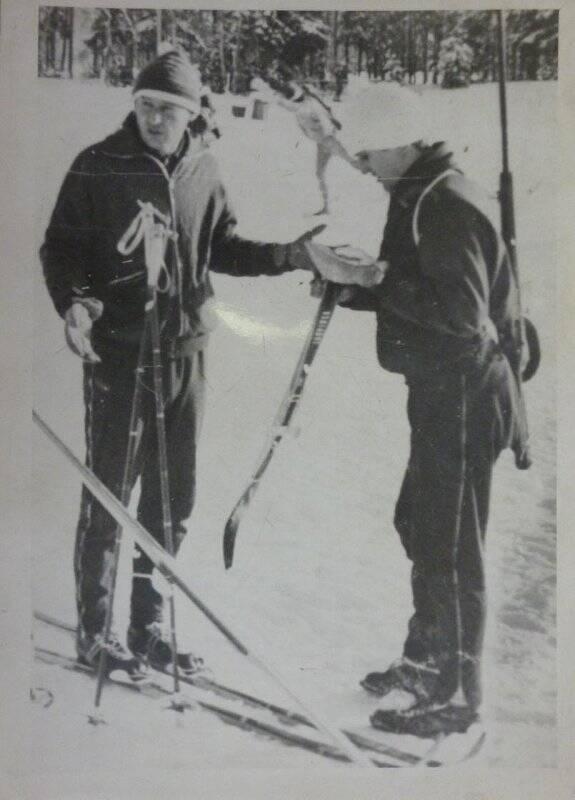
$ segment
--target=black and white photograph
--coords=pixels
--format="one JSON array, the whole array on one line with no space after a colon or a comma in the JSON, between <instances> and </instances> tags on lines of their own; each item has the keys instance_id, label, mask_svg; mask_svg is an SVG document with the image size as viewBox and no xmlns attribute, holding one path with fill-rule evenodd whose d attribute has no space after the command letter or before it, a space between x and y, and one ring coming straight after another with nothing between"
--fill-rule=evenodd
<instances>
[{"instance_id":1,"label":"black and white photograph","mask_svg":"<svg viewBox=\"0 0 575 800\"><path fill-rule=\"evenodd\" d=\"M443 775L454 797L544 797L544 782L526 780L528 772L558 775L562 765L561 685L557 579L558 405L561 326L562 146L559 45L563 10L542 5L462 6L425 7L403 3L315 8L166 5L34 5L25 57L30 192L27 322L29 358L29 605L20 620L27 638L27 792L4 796L60 798L253 797L248 782L234 786L235 776L259 775L268 798L293 796L265 775L325 775L325 788L293 797L355 797L354 775L399 798ZM525 791L482 794L480 781L464 794L456 775L520 773ZM223 788L185 782L188 775L217 775Z\"/></svg>"}]
</instances>

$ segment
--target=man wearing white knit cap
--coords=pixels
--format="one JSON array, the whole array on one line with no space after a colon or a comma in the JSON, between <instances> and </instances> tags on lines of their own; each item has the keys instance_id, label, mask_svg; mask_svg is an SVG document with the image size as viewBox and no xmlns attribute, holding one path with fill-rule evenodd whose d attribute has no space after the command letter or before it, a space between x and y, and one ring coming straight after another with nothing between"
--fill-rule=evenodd
<instances>
[{"instance_id":1,"label":"man wearing white knit cap","mask_svg":"<svg viewBox=\"0 0 575 800\"><path fill-rule=\"evenodd\" d=\"M40 252L46 283L55 307L64 321L68 346L84 361L85 430L88 466L113 493L121 496L128 440L130 414L148 298L145 241L138 238L144 208L153 214L155 232L160 228L165 269L157 301L161 338L161 355L165 386L165 428L171 512L176 547L181 543L195 500L196 446L203 414L206 379L205 355L211 324L205 307L213 295L210 270L238 276L277 275L289 270L314 268L312 230L289 244L253 242L239 237L235 231L236 222L214 159L192 124L201 113L201 85L198 72L180 51L164 53L141 72L134 85L134 109L119 130L78 154L64 180ZM104 641L105 620L110 607L116 523L85 489L76 538L75 562L78 620L77 651L82 662L94 667L105 649L109 670L121 669L138 680L143 662L164 667L172 661L171 643L163 628L163 598L152 582L153 564L141 550L134 560L128 651L114 634ZM140 477L139 521L164 546L161 485L154 423L153 376L146 365L138 378L144 385L141 434L131 485ZM372 265L349 267L343 263L346 278L365 283L378 276ZM342 282L338 261L322 252L322 268L327 278ZM199 662L188 652L178 654L180 669L193 672Z\"/></svg>"},{"instance_id":2,"label":"man wearing white knit cap","mask_svg":"<svg viewBox=\"0 0 575 800\"><path fill-rule=\"evenodd\" d=\"M382 109L380 145L356 153L362 170L378 179L390 197L379 262L387 265L385 277L375 289L355 290L346 304L357 310L374 310L377 320L377 355L382 368L404 376L408 387L408 417L411 429L409 460L393 519L412 569L413 609L401 657L384 671L369 673L361 682L365 689L378 697L409 697L409 702L377 710L370 719L375 728L425 737L464 730L477 719L482 700L481 665L486 610L484 553L492 470L502 449L513 448L518 467L525 467L526 436L516 376L521 362L522 344L518 289L488 196L461 173L446 142L429 144L420 139L426 127L414 128L417 104L402 108L400 95Z\"/></svg>"}]
</instances>

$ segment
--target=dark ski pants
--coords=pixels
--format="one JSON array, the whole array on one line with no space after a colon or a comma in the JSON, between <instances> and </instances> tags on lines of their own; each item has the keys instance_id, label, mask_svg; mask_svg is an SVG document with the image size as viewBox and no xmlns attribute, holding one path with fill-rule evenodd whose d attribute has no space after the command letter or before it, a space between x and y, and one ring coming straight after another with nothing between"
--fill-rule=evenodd
<instances>
[{"instance_id":1,"label":"dark ski pants","mask_svg":"<svg viewBox=\"0 0 575 800\"><path fill-rule=\"evenodd\" d=\"M204 351L199 351L181 358L163 360L166 441L171 508L175 548L179 546L185 534L184 523L191 514L195 497L196 471L196 446L204 409L205 388ZM88 466L116 496L120 497L126 458L130 417L135 385L137 359L136 355L127 358L84 366L85 430ZM79 631L89 636L102 632L109 601L116 523L84 486L75 547L75 569ZM141 412L142 426L132 484L140 477L140 496L136 518L164 547L161 494L157 437L155 419L156 410L150 355L142 377L144 387ZM152 562L138 548L138 557L134 559L134 575L131 602L131 622L138 627L162 619L162 596L151 586Z\"/></svg>"},{"instance_id":2,"label":"dark ski pants","mask_svg":"<svg viewBox=\"0 0 575 800\"><path fill-rule=\"evenodd\" d=\"M412 591L414 607L403 654L414 661L435 663L439 670L437 700L447 700L461 687L469 705L477 709L481 702L481 683L480 670L486 611L484 548L489 509L492 468L502 448L510 443L514 414L512 376L506 361L498 357L481 379L470 379L463 373L409 383L408 414L411 430L410 459L396 507L395 524L412 565Z\"/></svg>"}]
</instances>

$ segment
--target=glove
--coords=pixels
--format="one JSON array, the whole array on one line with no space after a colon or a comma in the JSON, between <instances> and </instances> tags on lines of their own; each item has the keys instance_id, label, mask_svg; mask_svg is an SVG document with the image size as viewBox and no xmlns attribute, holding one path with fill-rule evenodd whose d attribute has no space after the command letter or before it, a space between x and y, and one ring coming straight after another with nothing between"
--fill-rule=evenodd
<instances>
[{"instance_id":1,"label":"glove","mask_svg":"<svg viewBox=\"0 0 575 800\"><path fill-rule=\"evenodd\" d=\"M104 307L100 301L87 299L87 300L74 301L65 314L65 335L67 344L72 351L88 363L99 363L101 359L92 348L91 339L91 332L93 321L101 316Z\"/></svg>"},{"instance_id":2,"label":"glove","mask_svg":"<svg viewBox=\"0 0 575 800\"><path fill-rule=\"evenodd\" d=\"M279 268L289 265L293 269L301 269L311 271L315 271L315 265L307 249L307 243L311 241L315 236L320 234L326 228L326 224L321 224L303 233L298 239L286 244L280 244L275 246L275 261Z\"/></svg>"},{"instance_id":3,"label":"glove","mask_svg":"<svg viewBox=\"0 0 575 800\"><path fill-rule=\"evenodd\" d=\"M314 268L323 278L335 283L356 285L368 288L378 285L382 281L388 266L386 261L377 261L360 249L345 247L333 248L307 241L304 244Z\"/></svg>"}]
</instances>

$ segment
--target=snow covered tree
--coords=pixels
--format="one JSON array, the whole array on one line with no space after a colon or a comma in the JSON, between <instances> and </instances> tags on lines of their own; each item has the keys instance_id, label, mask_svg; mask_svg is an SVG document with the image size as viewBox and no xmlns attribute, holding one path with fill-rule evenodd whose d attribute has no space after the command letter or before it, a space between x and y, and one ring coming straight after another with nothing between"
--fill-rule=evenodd
<instances>
[{"instance_id":1,"label":"snow covered tree","mask_svg":"<svg viewBox=\"0 0 575 800\"><path fill-rule=\"evenodd\" d=\"M165 46L178 46L186 50L214 91L247 91L251 74L268 69L275 61L297 68L302 78L314 80L324 88L332 84L335 64L344 62L349 73L367 71L371 79L439 83L442 75L445 87L466 85L470 82L497 79L496 39L492 11L362 11L228 10L96 8L76 10L70 7L40 6L39 13L38 75L71 76L76 58L78 74L85 71L86 61L91 60L91 74L115 84L126 83ZM533 9L507 12L509 78L513 80L557 78L558 42L558 11Z\"/></svg>"},{"instance_id":2,"label":"snow covered tree","mask_svg":"<svg viewBox=\"0 0 575 800\"><path fill-rule=\"evenodd\" d=\"M442 41L439 59L439 70L442 75L442 86L445 88L454 88L466 86L470 84L473 65L473 51L470 46L462 42L456 36L450 36Z\"/></svg>"}]
</instances>

